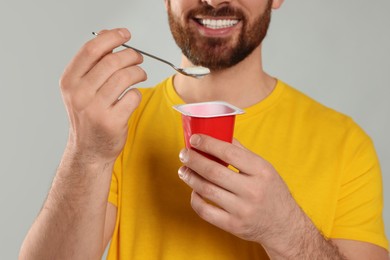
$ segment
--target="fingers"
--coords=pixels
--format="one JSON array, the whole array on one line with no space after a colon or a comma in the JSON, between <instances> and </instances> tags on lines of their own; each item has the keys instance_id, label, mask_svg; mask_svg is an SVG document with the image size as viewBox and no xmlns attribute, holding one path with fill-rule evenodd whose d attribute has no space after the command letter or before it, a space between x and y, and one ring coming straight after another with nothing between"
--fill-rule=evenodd
<instances>
[{"instance_id":1,"label":"fingers","mask_svg":"<svg viewBox=\"0 0 390 260\"><path fill-rule=\"evenodd\" d=\"M263 159L242 146L239 142L234 140L232 144L207 136L195 134L191 137L190 142L194 149L184 149L180 154L180 159L185 165L179 169L179 176L187 185L193 189L191 200L192 207L201 218L214 225L243 239L253 241L260 241L261 235L269 230L269 225L276 223L275 216L282 219L288 218L293 209L298 208L282 179L269 163ZM220 164L203 156L199 151L214 156L236 167L241 173L236 173ZM279 229L284 230L287 225L280 225Z\"/></svg>"},{"instance_id":2,"label":"fingers","mask_svg":"<svg viewBox=\"0 0 390 260\"><path fill-rule=\"evenodd\" d=\"M126 111L131 110L132 106L122 106L123 102L116 102L117 100L125 90L137 83L146 80L146 73L138 66L143 60L143 56L131 49L126 49L113 53L113 48L118 47L130 38L130 34L128 30L124 29L114 29L100 32L96 38L86 43L77 54L63 74L60 83L64 98L68 101L67 104L77 104L77 107L83 108L90 102L95 100L95 103L108 108L114 104L118 106L117 110L122 110ZM136 100L134 104L139 104Z\"/></svg>"},{"instance_id":3,"label":"fingers","mask_svg":"<svg viewBox=\"0 0 390 260\"><path fill-rule=\"evenodd\" d=\"M114 113L118 118L123 120L124 121L126 125L129 117L138 106L141 100L142 96L139 90L134 88L135 89L128 90L126 94L122 97L122 99L115 104L112 109L116 111L118 113Z\"/></svg>"},{"instance_id":4,"label":"fingers","mask_svg":"<svg viewBox=\"0 0 390 260\"><path fill-rule=\"evenodd\" d=\"M144 70L137 66L130 66L132 67L127 67L115 72L99 90L96 94L96 96L102 104L104 104L107 108L115 104L116 106L124 102L117 102L119 97L131 86L142 81L146 80L147 76Z\"/></svg>"},{"instance_id":5,"label":"fingers","mask_svg":"<svg viewBox=\"0 0 390 260\"><path fill-rule=\"evenodd\" d=\"M205 179L214 184L224 189L236 194L239 192L236 185L240 178L240 176L226 167L212 160L210 160L193 150L183 149L179 155L180 159L184 165L200 175Z\"/></svg>"},{"instance_id":6,"label":"fingers","mask_svg":"<svg viewBox=\"0 0 390 260\"><path fill-rule=\"evenodd\" d=\"M237 142L239 141L234 141L235 145L230 143L221 141L209 136L196 134L191 137L190 142L193 147L201 151L216 157L232 165L243 173L251 175L256 175L261 172L265 172L270 171L272 167L267 161L263 159L259 156L244 148Z\"/></svg>"},{"instance_id":7,"label":"fingers","mask_svg":"<svg viewBox=\"0 0 390 260\"><path fill-rule=\"evenodd\" d=\"M123 69L129 67L142 63L143 59L142 55L130 49L125 49L114 53L108 54L101 59L83 78L83 85L86 85L91 90L97 91L106 81L118 71ZM134 81L133 84L137 82L138 81Z\"/></svg>"},{"instance_id":8,"label":"fingers","mask_svg":"<svg viewBox=\"0 0 390 260\"><path fill-rule=\"evenodd\" d=\"M203 178L195 172L189 168L184 166L179 169L179 177L188 185L193 189L193 191L202 196L202 197L215 204L219 207L227 211L231 210L231 205L237 204L237 199L235 195L229 191L222 188L207 180Z\"/></svg>"},{"instance_id":9,"label":"fingers","mask_svg":"<svg viewBox=\"0 0 390 260\"><path fill-rule=\"evenodd\" d=\"M65 72L65 74L73 75L80 78L87 74L96 63L104 56L109 53L114 49L122 44L126 42L130 39L130 32L126 29L121 28L119 29L110 30L99 33L99 36L87 42L80 50L74 58L70 63Z\"/></svg>"},{"instance_id":10,"label":"fingers","mask_svg":"<svg viewBox=\"0 0 390 260\"><path fill-rule=\"evenodd\" d=\"M230 222L231 215L227 212L226 211L207 202L197 193L194 190L191 195L191 205L195 212L203 219L211 224L216 226L224 230L228 230L226 223Z\"/></svg>"}]
</instances>

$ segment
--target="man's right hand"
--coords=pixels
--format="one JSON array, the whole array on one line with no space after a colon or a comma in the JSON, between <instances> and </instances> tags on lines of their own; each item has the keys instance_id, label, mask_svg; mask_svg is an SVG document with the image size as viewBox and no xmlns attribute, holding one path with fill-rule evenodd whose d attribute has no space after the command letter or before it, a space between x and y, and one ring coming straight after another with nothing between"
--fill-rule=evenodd
<instances>
[{"instance_id":1,"label":"man's right hand","mask_svg":"<svg viewBox=\"0 0 390 260\"><path fill-rule=\"evenodd\" d=\"M143 61L142 56L136 52L129 49L113 52L114 49L130 39L130 33L125 29L116 29L107 31L102 31L99 36L84 45L66 69L60 81L63 97L68 113L70 124L69 141L46 200L39 215L29 231L21 248L19 259L100 259L114 230L116 218L116 207L107 202L113 167L116 158L122 149L126 140L129 118L141 100L140 92L135 89L128 92L118 102L118 97L130 86L146 79L146 74L138 65Z\"/></svg>"},{"instance_id":2,"label":"man's right hand","mask_svg":"<svg viewBox=\"0 0 390 260\"><path fill-rule=\"evenodd\" d=\"M126 29L102 30L98 36L85 44L69 64L60 80L60 84L70 123L70 130L67 150L77 154L81 162L92 163L99 161L111 162L118 156L123 147L126 140L128 119L139 104L142 96L137 89L133 89L126 93L120 101L116 99L129 87L146 79L146 73L138 66L143 60L142 55L128 48L114 53L114 49L130 39L130 32Z\"/></svg>"}]
</instances>

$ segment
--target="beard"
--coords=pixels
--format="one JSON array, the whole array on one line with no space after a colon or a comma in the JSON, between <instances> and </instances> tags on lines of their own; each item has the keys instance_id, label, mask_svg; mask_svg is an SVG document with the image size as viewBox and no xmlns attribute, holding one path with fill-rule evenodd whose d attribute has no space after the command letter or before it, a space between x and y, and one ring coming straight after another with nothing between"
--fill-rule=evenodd
<instances>
[{"instance_id":1,"label":"beard","mask_svg":"<svg viewBox=\"0 0 390 260\"><path fill-rule=\"evenodd\" d=\"M222 70L234 66L243 60L249 55L262 43L267 33L271 18L272 4L272 0L269 0L266 7L265 11L256 18L253 23L249 23L248 19L241 10L227 6L217 9L205 4L202 5L197 8L190 11L186 17L186 22L182 23L179 18L172 13L170 5L170 1L168 1L168 18L171 31L174 39L176 43L182 51L182 52L194 65L206 67L213 71ZM235 41L231 37L221 38L206 37L199 34L196 29L190 27L187 22L198 15L213 17L213 18L234 17L240 20L242 27L240 33Z\"/></svg>"}]
</instances>

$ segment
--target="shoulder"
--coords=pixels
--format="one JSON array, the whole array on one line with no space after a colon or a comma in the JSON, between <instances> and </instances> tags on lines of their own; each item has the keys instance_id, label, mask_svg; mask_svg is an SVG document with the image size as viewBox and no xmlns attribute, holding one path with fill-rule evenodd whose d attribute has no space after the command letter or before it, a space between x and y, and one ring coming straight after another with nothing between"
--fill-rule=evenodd
<instances>
[{"instance_id":1,"label":"shoulder","mask_svg":"<svg viewBox=\"0 0 390 260\"><path fill-rule=\"evenodd\" d=\"M375 157L374 145L371 138L359 124L350 116L325 105L296 89L282 82L284 88L277 106L275 107L273 117L284 123L284 127L288 130L289 138L296 138L297 142L305 143L310 147L321 147L322 152L335 153L340 153L340 156L344 158L348 157L352 160L357 151L365 150L369 154L373 161Z\"/></svg>"},{"instance_id":2,"label":"shoulder","mask_svg":"<svg viewBox=\"0 0 390 260\"><path fill-rule=\"evenodd\" d=\"M330 132L330 134L339 132L359 133L361 137L367 137L363 130L354 120L351 116L327 106L302 92L299 90L281 81L284 89L281 102L285 109L289 109L294 117L300 118L304 124L314 128L313 130L318 131L322 129Z\"/></svg>"},{"instance_id":3,"label":"shoulder","mask_svg":"<svg viewBox=\"0 0 390 260\"><path fill-rule=\"evenodd\" d=\"M331 120L350 120L350 117L341 112L327 106L323 104L311 97L297 89L283 82L281 82L284 88L283 100L287 105L294 106L297 111L306 112L310 116L317 115L321 115L320 119L325 119L329 118ZM322 117L325 116L325 118Z\"/></svg>"}]
</instances>

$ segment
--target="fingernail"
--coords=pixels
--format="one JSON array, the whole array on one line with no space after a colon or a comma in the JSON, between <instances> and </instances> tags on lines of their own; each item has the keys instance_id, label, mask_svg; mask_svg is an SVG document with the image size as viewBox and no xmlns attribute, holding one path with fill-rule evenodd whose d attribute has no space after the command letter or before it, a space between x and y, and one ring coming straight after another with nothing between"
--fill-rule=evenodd
<instances>
[{"instance_id":1,"label":"fingernail","mask_svg":"<svg viewBox=\"0 0 390 260\"><path fill-rule=\"evenodd\" d=\"M123 38L128 39L130 36L130 32L126 29L122 28L118 30L118 32Z\"/></svg>"},{"instance_id":2,"label":"fingernail","mask_svg":"<svg viewBox=\"0 0 390 260\"><path fill-rule=\"evenodd\" d=\"M193 147L197 147L199 145L201 138L200 136L195 134L196 135L192 135L190 139L190 143Z\"/></svg>"},{"instance_id":3,"label":"fingernail","mask_svg":"<svg viewBox=\"0 0 390 260\"><path fill-rule=\"evenodd\" d=\"M186 175L187 167L183 166L181 167L180 167L178 171L178 175L180 179L184 179Z\"/></svg>"},{"instance_id":4,"label":"fingernail","mask_svg":"<svg viewBox=\"0 0 390 260\"><path fill-rule=\"evenodd\" d=\"M183 151L182 149L179 155L179 158L182 163L186 163L188 160L188 149L184 148Z\"/></svg>"}]
</instances>

